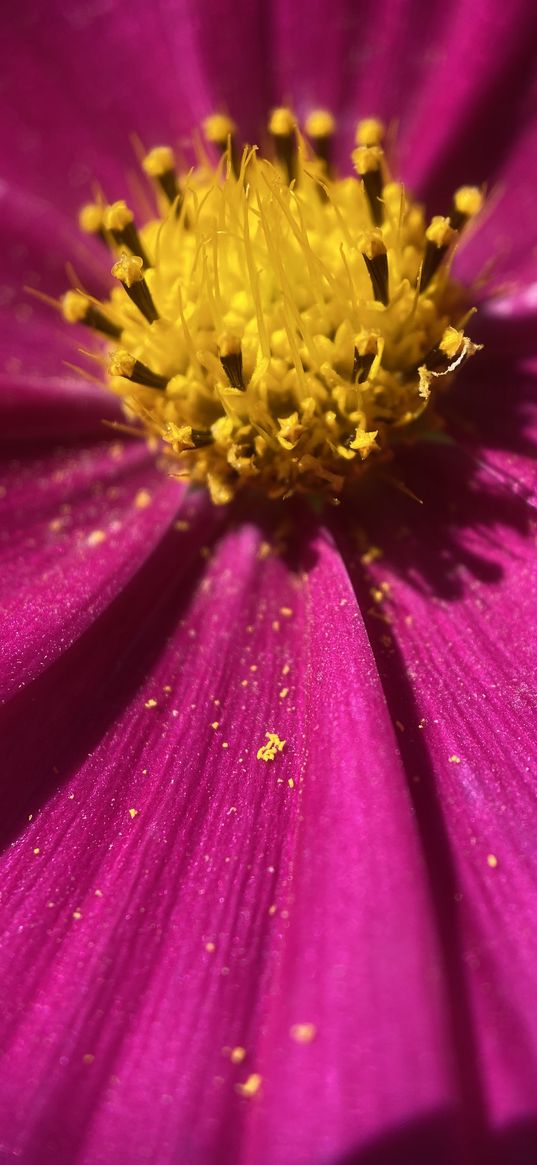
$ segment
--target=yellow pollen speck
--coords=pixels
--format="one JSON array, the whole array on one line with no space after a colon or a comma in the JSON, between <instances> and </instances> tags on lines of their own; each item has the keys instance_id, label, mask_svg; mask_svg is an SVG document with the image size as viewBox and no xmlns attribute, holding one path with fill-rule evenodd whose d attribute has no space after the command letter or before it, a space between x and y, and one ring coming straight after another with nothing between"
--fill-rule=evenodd
<instances>
[{"instance_id":1,"label":"yellow pollen speck","mask_svg":"<svg viewBox=\"0 0 537 1165\"><path fill-rule=\"evenodd\" d=\"M88 536L86 540L87 546L94 547L103 543L106 539L106 533L102 530L93 530Z\"/></svg>"},{"instance_id":2,"label":"yellow pollen speck","mask_svg":"<svg viewBox=\"0 0 537 1165\"><path fill-rule=\"evenodd\" d=\"M133 819L137 816L139 811L135 808L130 808L129 810L129 814L132 819Z\"/></svg>"},{"instance_id":3,"label":"yellow pollen speck","mask_svg":"<svg viewBox=\"0 0 537 1165\"><path fill-rule=\"evenodd\" d=\"M290 670L290 666L287 662L282 668L282 672L280 673L284 676L286 676L289 674Z\"/></svg>"},{"instance_id":4,"label":"yellow pollen speck","mask_svg":"<svg viewBox=\"0 0 537 1165\"><path fill-rule=\"evenodd\" d=\"M229 747L229 743L224 741L223 743L222 741L222 746L220 746L224 749L228 749Z\"/></svg>"},{"instance_id":5,"label":"yellow pollen speck","mask_svg":"<svg viewBox=\"0 0 537 1165\"><path fill-rule=\"evenodd\" d=\"M317 1030L315 1024L311 1023L298 1023L291 1026L290 1031L291 1038L297 1042L304 1044L311 1043L315 1038Z\"/></svg>"},{"instance_id":6,"label":"yellow pollen speck","mask_svg":"<svg viewBox=\"0 0 537 1165\"><path fill-rule=\"evenodd\" d=\"M216 721L216 720L211 723L211 726L214 730L218 729L219 725L219 721Z\"/></svg>"},{"instance_id":7,"label":"yellow pollen speck","mask_svg":"<svg viewBox=\"0 0 537 1165\"><path fill-rule=\"evenodd\" d=\"M248 1097L252 1097L259 1091L262 1081L262 1077L256 1073L252 1073L244 1083L235 1084L235 1089L241 1096Z\"/></svg>"},{"instance_id":8,"label":"yellow pollen speck","mask_svg":"<svg viewBox=\"0 0 537 1165\"><path fill-rule=\"evenodd\" d=\"M498 865L498 859L495 854L489 853L487 856L487 863L490 868L496 868Z\"/></svg>"},{"instance_id":9,"label":"yellow pollen speck","mask_svg":"<svg viewBox=\"0 0 537 1165\"><path fill-rule=\"evenodd\" d=\"M213 953L216 949L215 943L213 941L209 941L205 943L205 948L208 953Z\"/></svg>"},{"instance_id":10,"label":"yellow pollen speck","mask_svg":"<svg viewBox=\"0 0 537 1165\"><path fill-rule=\"evenodd\" d=\"M277 733L270 732L266 732L267 743L259 748L257 752L257 758L266 762L274 760L278 752L282 751L287 741L280 739Z\"/></svg>"},{"instance_id":11,"label":"yellow pollen speck","mask_svg":"<svg viewBox=\"0 0 537 1165\"><path fill-rule=\"evenodd\" d=\"M157 706L157 700L153 698L149 698L145 703L144 706L149 709L153 708Z\"/></svg>"},{"instance_id":12,"label":"yellow pollen speck","mask_svg":"<svg viewBox=\"0 0 537 1165\"><path fill-rule=\"evenodd\" d=\"M72 916L75 920L79 920L83 917L81 911L77 910L73 912Z\"/></svg>"},{"instance_id":13,"label":"yellow pollen speck","mask_svg":"<svg viewBox=\"0 0 537 1165\"><path fill-rule=\"evenodd\" d=\"M289 788L293 789L295 785L294 779L293 778L289 778L288 780L288 784Z\"/></svg>"},{"instance_id":14,"label":"yellow pollen speck","mask_svg":"<svg viewBox=\"0 0 537 1165\"><path fill-rule=\"evenodd\" d=\"M137 493L134 500L134 504L135 508L140 509L144 509L148 507L151 503L152 498L150 492L146 489L140 489Z\"/></svg>"},{"instance_id":15,"label":"yellow pollen speck","mask_svg":"<svg viewBox=\"0 0 537 1165\"><path fill-rule=\"evenodd\" d=\"M279 695L280 699L284 699L288 696L289 688L285 687L280 690Z\"/></svg>"},{"instance_id":16,"label":"yellow pollen speck","mask_svg":"<svg viewBox=\"0 0 537 1165\"><path fill-rule=\"evenodd\" d=\"M237 1046L232 1048L230 1052L230 1058L233 1063L241 1063L245 1059L246 1055L246 1049L241 1046Z\"/></svg>"},{"instance_id":17,"label":"yellow pollen speck","mask_svg":"<svg viewBox=\"0 0 537 1165\"><path fill-rule=\"evenodd\" d=\"M181 532L187 532L190 528L190 523L186 520L177 520L174 524L175 529Z\"/></svg>"},{"instance_id":18,"label":"yellow pollen speck","mask_svg":"<svg viewBox=\"0 0 537 1165\"><path fill-rule=\"evenodd\" d=\"M35 847L33 850L34 855L39 855L40 853L40 849L39 847Z\"/></svg>"},{"instance_id":19,"label":"yellow pollen speck","mask_svg":"<svg viewBox=\"0 0 537 1165\"><path fill-rule=\"evenodd\" d=\"M449 763L455 764L459 764L461 763L461 759L458 755L454 754L449 757Z\"/></svg>"},{"instance_id":20,"label":"yellow pollen speck","mask_svg":"<svg viewBox=\"0 0 537 1165\"><path fill-rule=\"evenodd\" d=\"M293 613L292 609L284 606L280 608L280 612L283 616L288 618L292 617Z\"/></svg>"},{"instance_id":21,"label":"yellow pollen speck","mask_svg":"<svg viewBox=\"0 0 537 1165\"><path fill-rule=\"evenodd\" d=\"M197 164L185 175L170 146L157 146L143 157L142 169L155 183L159 210L149 222L138 221L123 199L106 206L97 199L80 210L81 230L102 236L115 254L111 292L101 303L77 288L65 293L59 306L64 318L99 332L108 348L102 359L111 392L123 399L129 426L138 422L155 448L163 444L174 474L206 486L215 505L227 505L238 491L251 489L279 500L300 492L335 500L390 455L404 428L419 421L422 432L426 410L434 409L439 377L452 376L477 349L460 329L471 314L464 292L450 276L450 263L460 234L481 209L484 194L475 186L456 190L449 215L426 220L423 211L391 173L382 146L384 125L372 117L359 122L349 175L338 176L329 153L337 126L329 110L312 110L304 125L309 141L304 140L292 108L274 108L269 119L271 161L253 147L239 154L234 123L226 113L216 113L204 122L205 138L218 149L207 151L196 141ZM282 553L277 540L259 544L258 560ZM190 528L182 518L174 524L177 531Z\"/></svg>"},{"instance_id":22,"label":"yellow pollen speck","mask_svg":"<svg viewBox=\"0 0 537 1165\"><path fill-rule=\"evenodd\" d=\"M273 904L269 907L268 911L268 915L272 916L276 913L277 909L277 904Z\"/></svg>"}]
</instances>

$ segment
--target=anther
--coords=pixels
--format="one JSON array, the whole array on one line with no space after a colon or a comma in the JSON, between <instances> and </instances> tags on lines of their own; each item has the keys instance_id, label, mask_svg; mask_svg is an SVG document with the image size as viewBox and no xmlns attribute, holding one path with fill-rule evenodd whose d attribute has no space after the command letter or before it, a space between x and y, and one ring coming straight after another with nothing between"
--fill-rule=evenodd
<instances>
[{"instance_id":1,"label":"anther","mask_svg":"<svg viewBox=\"0 0 537 1165\"><path fill-rule=\"evenodd\" d=\"M196 448L201 448L212 443L214 439L209 430L199 430L187 425L182 425L176 428L174 435L174 441L181 449L186 450Z\"/></svg>"},{"instance_id":2,"label":"anther","mask_svg":"<svg viewBox=\"0 0 537 1165\"><path fill-rule=\"evenodd\" d=\"M229 149L231 165L234 175L238 177L240 170L240 162L237 149L236 134L236 126L232 119L225 114L217 113L206 118L203 124L203 131L207 142L214 145L222 155Z\"/></svg>"},{"instance_id":3,"label":"anther","mask_svg":"<svg viewBox=\"0 0 537 1165\"><path fill-rule=\"evenodd\" d=\"M242 353L240 341L237 337L230 335L226 335L220 338L219 351L219 359L231 387L244 391L246 387L244 382Z\"/></svg>"},{"instance_id":4,"label":"anther","mask_svg":"<svg viewBox=\"0 0 537 1165\"><path fill-rule=\"evenodd\" d=\"M173 204L180 194L177 178L174 155L172 149L166 146L154 147L143 159L142 166L146 174L157 182L169 203Z\"/></svg>"},{"instance_id":5,"label":"anther","mask_svg":"<svg viewBox=\"0 0 537 1165\"><path fill-rule=\"evenodd\" d=\"M106 208L104 215L104 226L118 245L128 247L132 254L141 258L145 267L150 266L149 260L144 249L134 222L134 215L125 202L121 200Z\"/></svg>"},{"instance_id":6,"label":"anther","mask_svg":"<svg viewBox=\"0 0 537 1165\"><path fill-rule=\"evenodd\" d=\"M106 235L104 227L104 208L99 203L85 204L79 211L78 222L79 227L84 233L100 237L102 241L106 242Z\"/></svg>"},{"instance_id":7,"label":"anther","mask_svg":"<svg viewBox=\"0 0 537 1165\"><path fill-rule=\"evenodd\" d=\"M149 323L153 323L159 316L144 276L142 259L138 256L122 253L119 259L112 267L112 275L121 282L127 294L131 300L144 316Z\"/></svg>"},{"instance_id":8,"label":"anther","mask_svg":"<svg viewBox=\"0 0 537 1165\"><path fill-rule=\"evenodd\" d=\"M461 230L471 218L475 217L481 210L484 200L482 192L479 188L470 186L463 186L456 191L453 200L453 205L450 213L449 220L452 227L456 230Z\"/></svg>"},{"instance_id":9,"label":"anther","mask_svg":"<svg viewBox=\"0 0 537 1165\"><path fill-rule=\"evenodd\" d=\"M122 329L107 317L92 301L89 297L78 291L68 291L61 299L61 308L64 319L70 323L79 323L98 331L108 336L116 339L120 337Z\"/></svg>"},{"instance_id":10,"label":"anther","mask_svg":"<svg viewBox=\"0 0 537 1165\"><path fill-rule=\"evenodd\" d=\"M357 147L369 147L380 146L384 138L385 132L385 126L381 121L375 118L366 118L357 123L355 139Z\"/></svg>"},{"instance_id":11,"label":"anther","mask_svg":"<svg viewBox=\"0 0 537 1165\"><path fill-rule=\"evenodd\" d=\"M420 294L426 290L439 267L449 248L458 235L453 228L448 218L435 215L426 231L426 245L420 279L419 290Z\"/></svg>"},{"instance_id":12,"label":"anther","mask_svg":"<svg viewBox=\"0 0 537 1165\"><path fill-rule=\"evenodd\" d=\"M296 119L290 110L284 107L273 109L270 117L268 128L273 140L277 158L286 172L287 181L290 183L297 178L298 172L297 162L298 156L296 129Z\"/></svg>"},{"instance_id":13,"label":"anther","mask_svg":"<svg viewBox=\"0 0 537 1165\"><path fill-rule=\"evenodd\" d=\"M156 389L165 389L169 379L154 372L125 349L117 349L110 357L108 368L110 375L123 377L137 384Z\"/></svg>"},{"instance_id":14,"label":"anther","mask_svg":"<svg viewBox=\"0 0 537 1165\"><path fill-rule=\"evenodd\" d=\"M311 141L315 155L322 164L324 172L329 177L331 173L332 149L335 130L335 120L330 112L322 110L315 110L307 118L305 124L305 131Z\"/></svg>"},{"instance_id":15,"label":"anther","mask_svg":"<svg viewBox=\"0 0 537 1165\"><path fill-rule=\"evenodd\" d=\"M361 146L353 151L352 158L357 174L361 178L373 221L376 226L380 226L384 219L384 206L382 200L382 193L383 181L381 167L383 152L379 146Z\"/></svg>"},{"instance_id":16,"label":"anther","mask_svg":"<svg viewBox=\"0 0 537 1165\"><path fill-rule=\"evenodd\" d=\"M353 371L352 372L352 382L361 384L367 381L374 361L378 352L378 337L375 333L363 331L355 338Z\"/></svg>"},{"instance_id":17,"label":"anther","mask_svg":"<svg viewBox=\"0 0 537 1165\"><path fill-rule=\"evenodd\" d=\"M389 276L387 251L380 230L377 229L361 236L358 241L358 245L363 257L370 277L374 299L387 306L389 301Z\"/></svg>"}]
</instances>

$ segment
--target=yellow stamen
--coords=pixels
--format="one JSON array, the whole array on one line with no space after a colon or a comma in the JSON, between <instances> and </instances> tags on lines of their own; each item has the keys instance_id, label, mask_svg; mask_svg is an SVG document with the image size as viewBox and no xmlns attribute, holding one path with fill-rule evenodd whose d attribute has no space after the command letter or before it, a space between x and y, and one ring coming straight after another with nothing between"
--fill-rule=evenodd
<instances>
[{"instance_id":1,"label":"yellow stamen","mask_svg":"<svg viewBox=\"0 0 537 1165\"><path fill-rule=\"evenodd\" d=\"M440 381L456 372L476 348L459 327L470 307L448 271L460 229L481 208L482 193L471 186L456 191L450 217L435 217L427 226L421 208L410 200L401 184L387 180L382 125L371 118L358 125L353 177L338 178L331 169L329 152L336 125L330 113L317 109L307 118L304 164L294 112L284 107L272 111L269 124L277 159L273 165L251 149L233 161L235 126L221 113L205 122L206 139L230 155L232 165L212 165L205 153L179 191L172 149L160 145L144 157L143 168L166 195L158 199L161 213L137 231L132 211L125 202L82 208L82 229L102 232L122 249L111 271L117 281L103 305L78 290L66 293L60 306L65 319L103 332L110 346L108 370L110 388L124 398L130 423L135 416L150 435L161 439L179 476L205 484L217 505L229 502L239 490L251 488L277 499L299 492L338 495L389 452L398 430L422 417ZM259 759L274 759L284 743L272 732L259 750Z\"/></svg>"},{"instance_id":2,"label":"yellow stamen","mask_svg":"<svg viewBox=\"0 0 537 1165\"><path fill-rule=\"evenodd\" d=\"M79 227L84 233L91 234L97 234L103 231L104 224L104 208L95 202L94 204L88 204L82 207L79 213L78 220Z\"/></svg>"},{"instance_id":3,"label":"yellow stamen","mask_svg":"<svg viewBox=\"0 0 537 1165\"><path fill-rule=\"evenodd\" d=\"M375 118L368 118L360 121L357 126L356 131L356 144L360 147L372 147L379 146L383 140L385 133L385 128L383 123L379 120Z\"/></svg>"}]
</instances>

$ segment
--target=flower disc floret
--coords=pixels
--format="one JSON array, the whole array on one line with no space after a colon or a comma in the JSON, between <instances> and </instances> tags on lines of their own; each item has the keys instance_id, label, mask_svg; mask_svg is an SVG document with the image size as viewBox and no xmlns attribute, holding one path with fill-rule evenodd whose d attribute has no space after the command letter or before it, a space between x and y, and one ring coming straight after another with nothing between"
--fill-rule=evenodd
<instances>
[{"instance_id":1,"label":"flower disc floret","mask_svg":"<svg viewBox=\"0 0 537 1165\"><path fill-rule=\"evenodd\" d=\"M334 177L331 162L332 116L318 109L308 118L309 144L302 138L291 110L274 110L269 125L276 157L271 162L251 147L238 154L233 122L219 114L205 122L207 140L221 154L218 164L205 157L185 176L178 175L170 146L155 147L144 160L144 170L153 182L160 212L142 228L125 202L82 209L81 226L98 234L115 253L115 286L103 304L69 291L64 300L64 315L72 322L86 323L117 341L108 362L110 388L123 398L129 416L138 418L148 434L159 436L181 475L207 485L215 502L226 503L239 489L252 486L277 499L297 492L338 494L388 451L400 430L419 421L430 404L432 387L476 350L463 331L468 314L461 292L449 277L449 264L463 226L481 208L481 192L467 186L455 195L453 215L426 222L421 208L393 181L381 143L383 126L372 118L358 124L353 177Z\"/></svg>"}]
</instances>

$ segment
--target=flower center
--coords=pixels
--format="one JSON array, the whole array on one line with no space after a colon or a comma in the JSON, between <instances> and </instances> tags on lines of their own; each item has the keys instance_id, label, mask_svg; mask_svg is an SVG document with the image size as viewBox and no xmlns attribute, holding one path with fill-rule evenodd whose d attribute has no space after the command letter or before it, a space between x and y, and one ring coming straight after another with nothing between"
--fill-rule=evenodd
<instances>
[{"instance_id":1,"label":"flower center","mask_svg":"<svg viewBox=\"0 0 537 1165\"><path fill-rule=\"evenodd\" d=\"M464 225L481 210L482 194L470 186L457 191L450 213L426 223L421 207L409 199L402 185L392 179L382 146L383 126L372 118L358 124L353 177L336 177L332 164L333 118L321 110L307 118L304 139L290 110L274 110L269 125L275 160L261 158L256 149L237 150L234 125L218 114L205 122L205 137L222 155L215 166L200 146L196 167L179 177L171 148L161 146L147 154L142 166L153 182L159 214L140 227L125 202L84 206L79 219L83 231L98 235L116 253L112 273L116 281L108 300L102 303L75 289L61 301L65 319L91 326L108 338L108 386L122 397L129 418L137 417L148 434L161 438L180 475L207 484L214 502L225 503L248 484L276 498L298 492L338 494L390 449L402 429L417 422L429 405L439 378L451 374L476 348L463 332L469 315L461 291L449 276L450 261Z\"/></svg>"}]
</instances>

